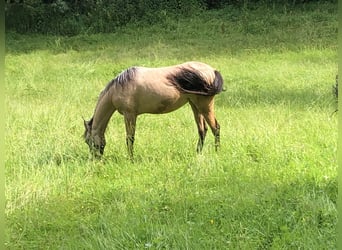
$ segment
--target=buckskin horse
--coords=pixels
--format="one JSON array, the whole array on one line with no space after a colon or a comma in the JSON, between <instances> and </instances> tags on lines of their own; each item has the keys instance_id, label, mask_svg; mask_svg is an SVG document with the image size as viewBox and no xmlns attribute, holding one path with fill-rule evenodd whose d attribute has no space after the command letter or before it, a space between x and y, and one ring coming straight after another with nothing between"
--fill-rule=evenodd
<instances>
[{"instance_id":1,"label":"buckskin horse","mask_svg":"<svg viewBox=\"0 0 342 250\"><path fill-rule=\"evenodd\" d=\"M189 103L192 109L198 130L199 138L197 145L197 152L201 152L204 144L208 124L215 138L215 149L218 149L220 142L220 126L215 116L214 109L214 96L222 91L223 87L223 79L220 73L209 65L199 62L187 62L182 64L166 67L155 68L139 67L134 66L125 70L115 78L109 82L100 94L92 118L88 121L84 121L85 130L84 137L85 141L88 145L92 154L97 157L103 155L106 142L104 134L109 121L115 111L117 111L124 116L126 132L126 141L129 157L133 161L133 147L137 116L144 113L161 114L174 111L186 104Z\"/></svg>"}]
</instances>

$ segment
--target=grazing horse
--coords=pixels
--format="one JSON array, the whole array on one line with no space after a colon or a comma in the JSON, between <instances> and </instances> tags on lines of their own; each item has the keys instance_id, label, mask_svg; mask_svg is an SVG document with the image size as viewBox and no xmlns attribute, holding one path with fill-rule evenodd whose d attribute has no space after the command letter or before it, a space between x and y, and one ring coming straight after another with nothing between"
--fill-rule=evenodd
<instances>
[{"instance_id":1,"label":"grazing horse","mask_svg":"<svg viewBox=\"0 0 342 250\"><path fill-rule=\"evenodd\" d=\"M220 140L220 126L215 117L214 110L214 96L222 91L223 87L223 79L219 72L208 65L200 62L187 62L179 65L157 68L135 67L128 68L107 84L103 91L101 92L92 118L88 121L84 121L85 129L84 138L89 147L92 154L96 156L102 156L106 143L104 134L109 121L111 117L116 110L124 116L126 132L126 142L130 158L133 160L133 147L137 116L144 113L159 114L171 112L181 107L187 103L191 106L198 129L199 139L197 145L197 152L201 152L206 134L208 124L215 138L215 149L219 148Z\"/></svg>"}]
</instances>

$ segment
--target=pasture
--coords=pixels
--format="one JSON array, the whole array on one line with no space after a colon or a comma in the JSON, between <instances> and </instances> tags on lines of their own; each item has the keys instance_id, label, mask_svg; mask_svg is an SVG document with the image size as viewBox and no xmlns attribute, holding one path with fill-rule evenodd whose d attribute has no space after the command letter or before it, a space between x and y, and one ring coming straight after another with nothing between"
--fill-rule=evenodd
<instances>
[{"instance_id":1,"label":"pasture","mask_svg":"<svg viewBox=\"0 0 342 250\"><path fill-rule=\"evenodd\" d=\"M337 9L335 4L309 4L291 11L262 6L248 11L232 9L206 11L202 14L147 27L129 25L111 34L80 35L72 37L6 34L5 76L6 106L5 152L6 196L6 249L336 249L337 199L337 115L332 114L336 107L332 89L337 71ZM138 116L135 140L135 162L131 163L127 154L123 117L115 112L106 131L107 147L102 161L89 159L89 149L82 137L84 130L82 117L89 119L93 112L99 93L110 80L123 70L132 65L155 67L172 65L192 60L202 61L218 69L222 74L226 91L215 97L216 116L221 126L221 149L215 153L213 137L209 130L202 154L196 154L197 130L189 104L170 114Z\"/></svg>"}]
</instances>

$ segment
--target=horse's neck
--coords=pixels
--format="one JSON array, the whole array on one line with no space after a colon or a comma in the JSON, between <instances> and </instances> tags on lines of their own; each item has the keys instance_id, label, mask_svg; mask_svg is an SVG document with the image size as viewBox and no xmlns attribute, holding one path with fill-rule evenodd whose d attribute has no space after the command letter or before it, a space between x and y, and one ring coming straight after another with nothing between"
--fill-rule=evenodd
<instances>
[{"instance_id":1,"label":"horse's neck","mask_svg":"<svg viewBox=\"0 0 342 250\"><path fill-rule=\"evenodd\" d=\"M93 116L92 133L93 136L97 135L99 136L103 136L109 121L115 109L111 101L111 99L109 93L104 93L106 94L100 95L98 102L96 106L95 111Z\"/></svg>"}]
</instances>

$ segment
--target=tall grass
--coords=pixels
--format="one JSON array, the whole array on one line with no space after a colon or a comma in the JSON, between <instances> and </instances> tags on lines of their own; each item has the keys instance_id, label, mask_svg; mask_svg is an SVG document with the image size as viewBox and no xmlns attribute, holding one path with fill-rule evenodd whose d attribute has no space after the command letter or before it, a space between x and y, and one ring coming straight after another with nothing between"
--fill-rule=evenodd
<instances>
[{"instance_id":1,"label":"tall grass","mask_svg":"<svg viewBox=\"0 0 342 250\"><path fill-rule=\"evenodd\" d=\"M132 25L114 34L67 37L7 34L6 51L6 104L7 108L6 131L6 214L7 218L6 245L8 249L219 249L334 249L336 242L336 203L337 189L336 156L337 118L331 113L336 109L331 90L337 71L336 11L334 5L327 3L324 9L310 4L307 9L288 12L270 9L245 12L230 10L213 11L180 20L170 20L167 27L163 24L143 28ZM143 115L138 118L135 150L136 162L132 165L127 157L123 119L118 113L114 115L106 131L107 144L104 160L98 161L89 160L87 147L82 138L83 130L82 117L91 117L99 93L106 83L122 70L131 65L162 66L183 62L187 60L204 61L220 70L224 78L226 91L216 97L216 114L221 125L222 143L220 151L215 154L213 136L208 133L203 154L196 155L197 131L190 108L186 106L168 115Z\"/></svg>"}]
</instances>

